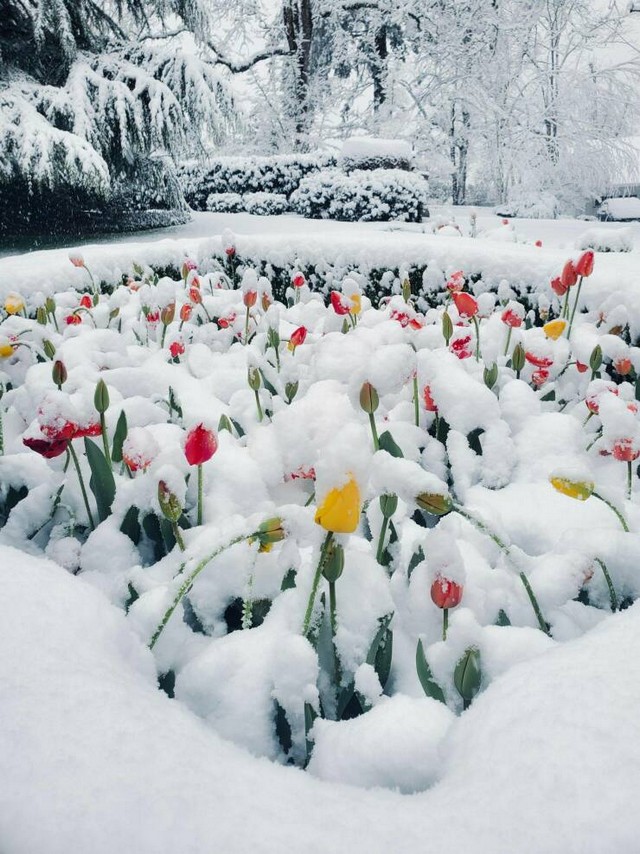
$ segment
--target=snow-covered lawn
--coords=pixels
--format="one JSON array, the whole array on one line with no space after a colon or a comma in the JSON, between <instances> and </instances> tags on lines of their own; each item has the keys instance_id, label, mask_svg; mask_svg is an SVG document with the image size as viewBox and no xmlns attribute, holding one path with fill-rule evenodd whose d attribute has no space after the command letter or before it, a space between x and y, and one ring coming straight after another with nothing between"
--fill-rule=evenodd
<instances>
[{"instance_id":1,"label":"snow-covered lawn","mask_svg":"<svg viewBox=\"0 0 640 854\"><path fill-rule=\"evenodd\" d=\"M595 854L634 851L640 828L634 801L640 778L640 666L634 652L640 641L640 506L638 502L640 332L639 253L581 253L573 247L591 224L576 221L503 223L482 213L476 238L459 235L440 210L441 231L264 218L200 215L181 234L83 247L42 252L0 259L0 371L3 442L0 458L0 756L0 844L3 854L219 852L423 852ZM370 300L379 270L389 298Z\"/></svg>"}]
</instances>

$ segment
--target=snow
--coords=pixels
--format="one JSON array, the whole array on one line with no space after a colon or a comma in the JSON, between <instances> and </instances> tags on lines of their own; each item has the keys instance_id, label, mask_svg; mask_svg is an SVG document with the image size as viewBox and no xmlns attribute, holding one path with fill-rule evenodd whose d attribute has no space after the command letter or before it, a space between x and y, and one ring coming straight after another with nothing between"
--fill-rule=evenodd
<instances>
[{"instance_id":1,"label":"snow","mask_svg":"<svg viewBox=\"0 0 640 854\"><path fill-rule=\"evenodd\" d=\"M411 161L413 154L411 144L405 140L395 139L387 139L367 137L351 137L343 142L341 152L342 159L353 159L357 160L375 157L390 157L403 160Z\"/></svg>"},{"instance_id":2,"label":"snow","mask_svg":"<svg viewBox=\"0 0 640 854\"><path fill-rule=\"evenodd\" d=\"M640 218L640 200L636 197L621 197L619 198L607 198L602 204L598 210L601 215L605 214L613 220L627 220Z\"/></svg>"},{"instance_id":3,"label":"snow","mask_svg":"<svg viewBox=\"0 0 640 854\"><path fill-rule=\"evenodd\" d=\"M439 851L502 854L546 851L555 854L633 850L640 828L635 802L640 754L637 726L640 674L635 657L619 653L640 644L640 612L637 606L580 638L516 666L494 682L459 720L427 700L387 699L354 724L366 729L370 751L357 750L360 740L335 742L330 724L319 727L321 750L313 768L322 777L322 757L336 781L330 785L298 771L254 758L220 738L180 704L156 690L152 657L127 626L124 616L95 589L49 562L0 546L0 639L5 653L0 659L0 699L4 713L0 741L3 758L3 784L0 788L0 834L7 854L134 851L144 854L210 851L212 844L229 854L245 852L247 811L251 818L251 847L259 852L350 850L355 852L422 851L425 838ZM360 786L390 784L415 789L430 784L435 771L439 782L431 790L409 797L383 790L368 791L341 785L345 779ZM421 755L414 778L407 781L401 755ZM419 726L419 711L435 709L429 729ZM379 750L389 759L377 772L375 758Z\"/></svg>"}]
</instances>

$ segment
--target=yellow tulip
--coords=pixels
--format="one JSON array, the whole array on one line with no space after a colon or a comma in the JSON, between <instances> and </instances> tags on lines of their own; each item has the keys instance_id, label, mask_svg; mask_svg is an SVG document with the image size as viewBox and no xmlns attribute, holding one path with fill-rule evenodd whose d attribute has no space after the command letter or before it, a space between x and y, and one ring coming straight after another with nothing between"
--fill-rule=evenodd
<instances>
[{"instance_id":1,"label":"yellow tulip","mask_svg":"<svg viewBox=\"0 0 640 854\"><path fill-rule=\"evenodd\" d=\"M358 525L360 514L361 503L360 490L352 475L345 485L339 488L334 488L330 490L317 510L315 516L315 522L320 525L326 530L335 533L353 533Z\"/></svg>"},{"instance_id":2,"label":"yellow tulip","mask_svg":"<svg viewBox=\"0 0 640 854\"><path fill-rule=\"evenodd\" d=\"M543 327L543 331L547 337L553 340L557 340L563 333L567 324L565 320L557 319L546 323Z\"/></svg>"},{"instance_id":3,"label":"yellow tulip","mask_svg":"<svg viewBox=\"0 0 640 854\"><path fill-rule=\"evenodd\" d=\"M349 297L352 307L350 310L350 314L355 315L359 315L361 311L361 297L359 293L354 293Z\"/></svg>"},{"instance_id":4,"label":"yellow tulip","mask_svg":"<svg viewBox=\"0 0 640 854\"><path fill-rule=\"evenodd\" d=\"M15 293L10 293L5 300L4 306L5 310L10 316L18 313L24 309L25 305L24 301L20 295Z\"/></svg>"},{"instance_id":5,"label":"yellow tulip","mask_svg":"<svg viewBox=\"0 0 640 854\"><path fill-rule=\"evenodd\" d=\"M571 498L582 501L587 500L593 493L596 485L591 481L577 481L565 478L555 476L550 478L551 483L557 491Z\"/></svg>"},{"instance_id":6,"label":"yellow tulip","mask_svg":"<svg viewBox=\"0 0 640 854\"><path fill-rule=\"evenodd\" d=\"M15 347L6 339L0 341L0 358L7 358L14 354Z\"/></svg>"}]
</instances>

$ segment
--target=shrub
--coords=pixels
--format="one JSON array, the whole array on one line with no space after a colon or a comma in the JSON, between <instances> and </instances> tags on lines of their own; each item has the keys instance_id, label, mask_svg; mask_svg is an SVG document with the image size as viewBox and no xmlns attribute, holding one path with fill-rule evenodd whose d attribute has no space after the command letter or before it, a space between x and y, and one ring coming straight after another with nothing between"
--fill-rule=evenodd
<instances>
[{"instance_id":1,"label":"shrub","mask_svg":"<svg viewBox=\"0 0 640 854\"><path fill-rule=\"evenodd\" d=\"M288 197L298 186L300 182L305 176L335 164L335 159L329 155L309 154L307 155L283 155L264 157L222 157L210 161L204 166L192 163L182 164L178 170L179 177L187 202L196 210L205 210L208 197L212 194L222 194L235 193L242 195L260 192L283 194Z\"/></svg>"},{"instance_id":2,"label":"shrub","mask_svg":"<svg viewBox=\"0 0 640 854\"><path fill-rule=\"evenodd\" d=\"M292 195L290 200L292 209L297 213L308 218L327 218L349 221L380 221L399 220L409 222L420 222L428 213L428 185L424 177L398 170L386 170L380 169L371 171L357 170L347 175L337 171L325 171L302 180L298 189Z\"/></svg>"},{"instance_id":3,"label":"shrub","mask_svg":"<svg viewBox=\"0 0 640 854\"><path fill-rule=\"evenodd\" d=\"M278 215L286 213L289 209L289 204L286 195L278 193L257 192L257 193L246 194L243 198L244 210L250 214L259 215Z\"/></svg>"},{"instance_id":4,"label":"shrub","mask_svg":"<svg viewBox=\"0 0 640 854\"><path fill-rule=\"evenodd\" d=\"M205 206L207 211L222 213L236 213L244 211L244 204L243 197L237 193L212 193L207 197Z\"/></svg>"},{"instance_id":5,"label":"shrub","mask_svg":"<svg viewBox=\"0 0 640 854\"><path fill-rule=\"evenodd\" d=\"M365 138L355 137L347 140L343 143L340 160L340 166L347 172L358 170L397 169L407 171L411 169L413 154L410 144L402 140Z\"/></svg>"},{"instance_id":6,"label":"shrub","mask_svg":"<svg viewBox=\"0 0 640 854\"><path fill-rule=\"evenodd\" d=\"M632 252L634 244L632 231L628 228L623 228L614 230L603 228L593 228L583 233L576 241L576 249L583 250L591 249L600 252Z\"/></svg>"}]
</instances>

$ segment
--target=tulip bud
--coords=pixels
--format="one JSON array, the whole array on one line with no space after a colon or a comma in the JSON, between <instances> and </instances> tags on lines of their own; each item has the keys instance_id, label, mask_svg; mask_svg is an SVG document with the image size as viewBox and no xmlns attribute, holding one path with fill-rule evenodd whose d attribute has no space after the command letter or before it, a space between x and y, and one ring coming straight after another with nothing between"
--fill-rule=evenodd
<instances>
[{"instance_id":1,"label":"tulip bud","mask_svg":"<svg viewBox=\"0 0 640 854\"><path fill-rule=\"evenodd\" d=\"M370 382L365 382L362 386L360 393L360 405L365 413L372 414L376 411L379 405L379 397L377 392Z\"/></svg>"},{"instance_id":2,"label":"tulip bud","mask_svg":"<svg viewBox=\"0 0 640 854\"><path fill-rule=\"evenodd\" d=\"M391 518L396 511L398 503L397 495L393 494L386 494L379 497L379 501L382 514L385 519Z\"/></svg>"},{"instance_id":3,"label":"tulip bud","mask_svg":"<svg viewBox=\"0 0 640 854\"><path fill-rule=\"evenodd\" d=\"M250 367L248 370L248 384L251 389L255 392L259 390L262 384L261 377L258 367Z\"/></svg>"},{"instance_id":4,"label":"tulip bud","mask_svg":"<svg viewBox=\"0 0 640 854\"><path fill-rule=\"evenodd\" d=\"M160 481L158 485L158 499L162 513L166 519L173 523L177 523L182 514L182 508L176 495L172 492L164 481Z\"/></svg>"},{"instance_id":5,"label":"tulip bud","mask_svg":"<svg viewBox=\"0 0 640 854\"><path fill-rule=\"evenodd\" d=\"M257 300L257 292L254 290L247 290L243 295L243 302L246 307L250 308L254 306Z\"/></svg>"},{"instance_id":6,"label":"tulip bud","mask_svg":"<svg viewBox=\"0 0 640 854\"><path fill-rule=\"evenodd\" d=\"M285 540L286 532L283 527L283 520L279 517L273 517L266 520L260 524L255 535L262 547Z\"/></svg>"},{"instance_id":7,"label":"tulip bud","mask_svg":"<svg viewBox=\"0 0 640 854\"><path fill-rule=\"evenodd\" d=\"M226 414L221 414L218 424L218 432L225 430L232 434L233 432L232 425L230 420Z\"/></svg>"},{"instance_id":8,"label":"tulip bud","mask_svg":"<svg viewBox=\"0 0 640 854\"><path fill-rule=\"evenodd\" d=\"M52 372L52 378L54 382L60 390L62 385L67 379L67 370L63 362L59 360L56 360L53 365Z\"/></svg>"},{"instance_id":9,"label":"tulip bud","mask_svg":"<svg viewBox=\"0 0 640 854\"><path fill-rule=\"evenodd\" d=\"M45 307L39 306L36 312L36 319L38 324L42 325L46 325L47 321L47 313Z\"/></svg>"},{"instance_id":10,"label":"tulip bud","mask_svg":"<svg viewBox=\"0 0 640 854\"><path fill-rule=\"evenodd\" d=\"M438 574L432 583L430 592L431 598L435 605L441 609L450 609L455 607L460 603L463 593L463 586Z\"/></svg>"},{"instance_id":11,"label":"tulip bud","mask_svg":"<svg viewBox=\"0 0 640 854\"><path fill-rule=\"evenodd\" d=\"M274 327L269 327L267 331L267 346L278 350L280 343L280 337L278 331Z\"/></svg>"},{"instance_id":12,"label":"tulip bud","mask_svg":"<svg viewBox=\"0 0 640 854\"><path fill-rule=\"evenodd\" d=\"M164 326L168 326L174 320L175 314L175 303L171 303L161 310L160 317L161 321Z\"/></svg>"},{"instance_id":13,"label":"tulip bud","mask_svg":"<svg viewBox=\"0 0 640 854\"><path fill-rule=\"evenodd\" d=\"M596 345L593 350L590 356L589 365L593 373L598 372L602 364L603 358L602 350L600 345Z\"/></svg>"},{"instance_id":14,"label":"tulip bud","mask_svg":"<svg viewBox=\"0 0 640 854\"><path fill-rule=\"evenodd\" d=\"M186 437L184 449L185 457L190 466L194 466L201 465L209 460L214 455L217 450L218 446L217 438L214 432L206 427L201 423L190 430Z\"/></svg>"},{"instance_id":15,"label":"tulip bud","mask_svg":"<svg viewBox=\"0 0 640 854\"><path fill-rule=\"evenodd\" d=\"M550 482L558 492L572 498L582 501L586 501L593 493L595 489L595 484L591 481L579 481L557 476L551 476Z\"/></svg>"},{"instance_id":16,"label":"tulip bud","mask_svg":"<svg viewBox=\"0 0 640 854\"><path fill-rule=\"evenodd\" d=\"M110 403L108 390L104 380L101 379L97 384L94 396L94 406L98 413L102 414L106 412Z\"/></svg>"},{"instance_id":17,"label":"tulip bud","mask_svg":"<svg viewBox=\"0 0 640 854\"><path fill-rule=\"evenodd\" d=\"M54 357L56 352L56 348L50 340L46 339L43 342L43 350L45 354L51 361Z\"/></svg>"},{"instance_id":18,"label":"tulip bud","mask_svg":"<svg viewBox=\"0 0 640 854\"><path fill-rule=\"evenodd\" d=\"M332 541L324 560L322 569L322 573L325 579L330 583L334 583L341 577L344 567L344 550L342 545L334 541Z\"/></svg>"},{"instance_id":19,"label":"tulip bud","mask_svg":"<svg viewBox=\"0 0 640 854\"><path fill-rule=\"evenodd\" d=\"M498 377L498 368L497 363L494 362L490 368L484 367L483 378L486 386L490 389L492 389L497 381Z\"/></svg>"},{"instance_id":20,"label":"tulip bud","mask_svg":"<svg viewBox=\"0 0 640 854\"><path fill-rule=\"evenodd\" d=\"M445 515L453 510L453 503L451 499L447 494L427 493L422 493L416 497L416 503L420 509L432 515L441 516Z\"/></svg>"},{"instance_id":21,"label":"tulip bud","mask_svg":"<svg viewBox=\"0 0 640 854\"><path fill-rule=\"evenodd\" d=\"M456 665L454 672L454 684L464 703L466 709L479 691L482 677L480 655L479 649L470 646Z\"/></svg>"},{"instance_id":22,"label":"tulip bud","mask_svg":"<svg viewBox=\"0 0 640 854\"><path fill-rule=\"evenodd\" d=\"M48 297L45 302L45 309L49 315L53 315L55 311L56 307L55 301L52 297Z\"/></svg>"},{"instance_id":23,"label":"tulip bud","mask_svg":"<svg viewBox=\"0 0 640 854\"><path fill-rule=\"evenodd\" d=\"M453 334L453 324L449 313L445 310L442 317L442 333L445 340L447 347L449 344L449 342Z\"/></svg>"},{"instance_id":24,"label":"tulip bud","mask_svg":"<svg viewBox=\"0 0 640 854\"><path fill-rule=\"evenodd\" d=\"M518 373L524 368L525 360L525 350L522 343L518 343L515 347L512 354L511 361L512 368Z\"/></svg>"},{"instance_id":25,"label":"tulip bud","mask_svg":"<svg viewBox=\"0 0 640 854\"><path fill-rule=\"evenodd\" d=\"M287 403L291 403L296 396L298 389L299 385L298 380L294 382L287 382L285 385L285 392L287 399Z\"/></svg>"},{"instance_id":26,"label":"tulip bud","mask_svg":"<svg viewBox=\"0 0 640 854\"><path fill-rule=\"evenodd\" d=\"M403 298L405 302L409 302L411 295L411 284L409 278L404 278L402 285L402 292Z\"/></svg>"}]
</instances>

